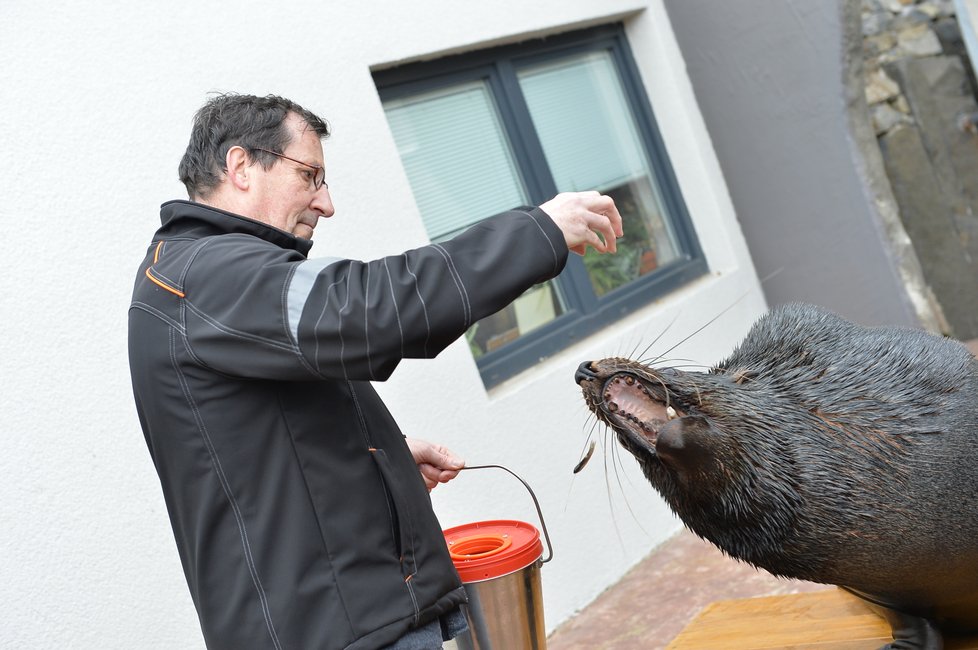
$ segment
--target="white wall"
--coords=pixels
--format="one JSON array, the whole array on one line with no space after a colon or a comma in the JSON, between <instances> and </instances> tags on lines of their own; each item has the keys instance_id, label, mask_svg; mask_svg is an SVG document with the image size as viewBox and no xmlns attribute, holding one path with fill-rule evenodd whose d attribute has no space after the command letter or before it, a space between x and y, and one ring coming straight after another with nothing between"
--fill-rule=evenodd
<instances>
[{"instance_id":1,"label":"white wall","mask_svg":"<svg viewBox=\"0 0 978 650\"><path fill-rule=\"evenodd\" d=\"M583 473L572 475L590 427L572 372L580 361L644 347L679 316L652 351L663 351L746 293L731 311L669 355L711 364L728 352L764 304L663 9L657 0L524 0L391 2L149 2L47 3L7 0L0 4L0 225L0 263L6 288L0 293L0 357L4 371L0 393L0 644L3 648L191 648L203 646L154 471L133 409L126 356L126 314L136 267L157 224L159 203L185 196L175 171L187 141L191 117L212 90L288 95L329 119L335 133L324 148L337 216L319 228L313 255L341 254L368 259L425 243L426 239L370 76L369 67L601 22L609 16L627 16L628 35L713 274L486 393L464 344L456 344L435 361L407 361L380 390L407 433L446 443L474 463L502 463L525 477L540 498L557 555L543 570L547 626L551 629L584 606L679 526L604 432L598 432L601 447ZM432 495L444 526L502 517L536 521L528 496L508 474L470 472Z\"/></svg>"}]
</instances>

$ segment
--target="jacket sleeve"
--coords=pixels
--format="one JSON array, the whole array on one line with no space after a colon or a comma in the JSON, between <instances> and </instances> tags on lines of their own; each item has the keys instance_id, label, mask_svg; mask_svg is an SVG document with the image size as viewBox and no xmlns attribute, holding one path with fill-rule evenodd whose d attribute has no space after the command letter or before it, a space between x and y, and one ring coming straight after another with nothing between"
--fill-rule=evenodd
<instances>
[{"instance_id":1,"label":"jacket sleeve","mask_svg":"<svg viewBox=\"0 0 978 650\"><path fill-rule=\"evenodd\" d=\"M386 380L402 358L432 358L462 334L471 324L503 308L532 285L557 276L566 262L568 251L561 231L539 207L504 213L479 223L453 239L369 262L331 258L308 259L272 246L246 246L235 236L220 236L199 251L185 276L186 334L189 348L202 364L227 375L258 378L303 380L328 377L355 380Z\"/></svg>"}]
</instances>

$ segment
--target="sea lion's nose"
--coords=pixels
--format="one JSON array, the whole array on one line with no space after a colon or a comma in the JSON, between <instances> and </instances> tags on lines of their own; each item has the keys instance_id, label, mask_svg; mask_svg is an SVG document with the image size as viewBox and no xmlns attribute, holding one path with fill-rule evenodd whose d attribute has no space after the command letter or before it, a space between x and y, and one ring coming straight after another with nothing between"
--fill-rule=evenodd
<instances>
[{"instance_id":1,"label":"sea lion's nose","mask_svg":"<svg viewBox=\"0 0 978 650\"><path fill-rule=\"evenodd\" d=\"M575 381L577 384L581 384L586 381L597 379L597 376L591 367L591 361L586 361L580 364L580 365L575 373Z\"/></svg>"}]
</instances>

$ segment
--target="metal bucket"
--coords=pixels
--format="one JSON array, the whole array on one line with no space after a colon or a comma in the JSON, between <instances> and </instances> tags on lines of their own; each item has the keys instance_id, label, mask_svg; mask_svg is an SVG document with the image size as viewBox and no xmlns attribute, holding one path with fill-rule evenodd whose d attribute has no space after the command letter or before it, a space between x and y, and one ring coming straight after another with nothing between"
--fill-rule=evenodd
<instances>
[{"instance_id":1,"label":"metal bucket","mask_svg":"<svg viewBox=\"0 0 978 650\"><path fill-rule=\"evenodd\" d=\"M451 556L468 595L468 604L462 606L470 629L453 640L457 650L545 650L546 644L541 581L541 566L553 558L552 548L538 501L529 485L509 469L498 465L484 465L463 468L468 469L498 468L507 471L521 481L530 493L537 510L549 551L548 557L544 560L540 532L531 524L513 520L495 520L471 523L443 531Z\"/></svg>"}]
</instances>

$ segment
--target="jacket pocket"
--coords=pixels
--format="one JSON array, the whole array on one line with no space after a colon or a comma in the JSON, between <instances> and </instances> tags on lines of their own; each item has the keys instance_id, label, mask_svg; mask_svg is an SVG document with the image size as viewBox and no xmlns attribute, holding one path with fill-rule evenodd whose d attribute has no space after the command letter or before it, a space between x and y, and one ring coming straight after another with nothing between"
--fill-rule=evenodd
<instances>
[{"instance_id":1,"label":"jacket pocket","mask_svg":"<svg viewBox=\"0 0 978 650\"><path fill-rule=\"evenodd\" d=\"M392 465L389 457L383 449L372 449L372 456L379 469L392 509L392 520L398 555L406 578L412 576L416 571L414 547L416 514L415 510L416 506L408 496L412 491L405 483L407 477L399 476Z\"/></svg>"}]
</instances>

